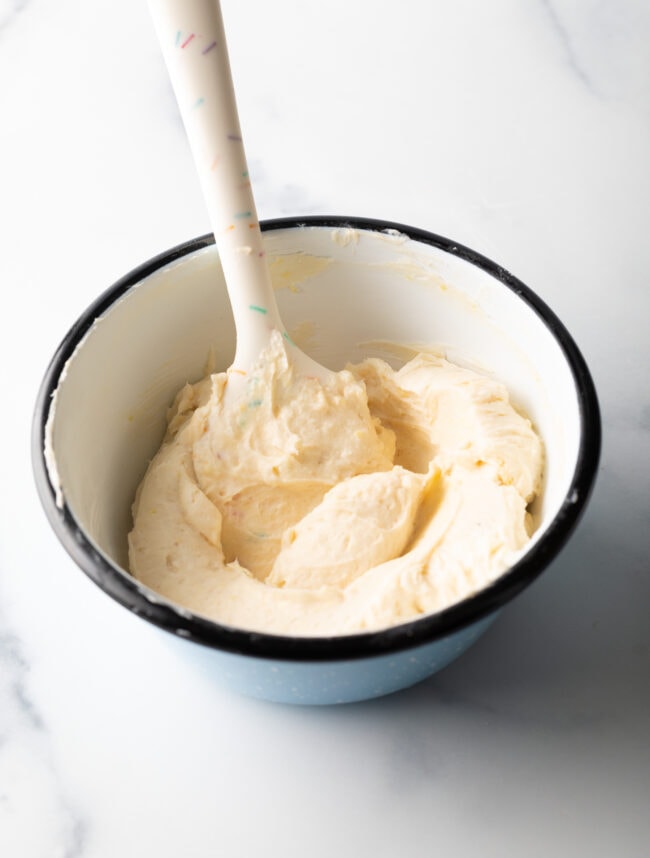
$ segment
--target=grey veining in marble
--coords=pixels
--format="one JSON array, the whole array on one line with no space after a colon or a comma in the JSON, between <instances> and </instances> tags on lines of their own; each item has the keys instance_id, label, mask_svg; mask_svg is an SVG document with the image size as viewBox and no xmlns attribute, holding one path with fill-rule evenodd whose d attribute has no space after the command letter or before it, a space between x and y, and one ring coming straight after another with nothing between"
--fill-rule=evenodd
<instances>
[{"instance_id":1,"label":"grey veining in marble","mask_svg":"<svg viewBox=\"0 0 650 858\"><path fill-rule=\"evenodd\" d=\"M506 610L478 645L431 681L376 702L322 710L275 706L230 695L195 661L181 657L168 638L113 603L76 569L52 534L36 499L29 457L30 413L46 364L69 326L96 296L135 264L209 228L188 149L145 4L120 0L0 0L0 283L5 306L0 316L0 368L3 396L0 467L0 855L18 858L107 858L199 856L389 856L428 851L464 857L646 858L650 839L650 423L649 346L650 194L650 5L644 0L439 0L435 1L331 0L329 4L222 0L250 165L261 217L333 213L399 220L453 237L505 265L550 304L574 335L594 374L604 417L603 459L593 500L572 541L544 575Z\"/></svg>"},{"instance_id":2,"label":"grey veining in marble","mask_svg":"<svg viewBox=\"0 0 650 858\"><path fill-rule=\"evenodd\" d=\"M22 644L16 634L6 630L6 619L0 615L3 631L0 635L0 843L6 845L3 854L52 854L67 858L79 858L83 855L86 836L86 823L63 788L50 743L51 739L43 716L31 698L28 690L30 665ZM26 852L12 851L19 846Z\"/></svg>"}]
</instances>

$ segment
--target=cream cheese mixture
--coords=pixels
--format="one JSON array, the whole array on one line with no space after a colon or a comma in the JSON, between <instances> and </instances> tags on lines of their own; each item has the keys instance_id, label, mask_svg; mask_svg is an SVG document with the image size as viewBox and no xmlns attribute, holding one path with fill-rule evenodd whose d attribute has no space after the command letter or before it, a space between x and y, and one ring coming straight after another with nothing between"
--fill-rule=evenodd
<instances>
[{"instance_id":1,"label":"cream cheese mixture","mask_svg":"<svg viewBox=\"0 0 650 858\"><path fill-rule=\"evenodd\" d=\"M294 375L280 333L274 333L269 347L247 377L244 395L224 401L227 373L213 374L179 392L170 413L167 435L138 490L129 542L130 569L135 578L173 602L232 627L290 635L337 635L391 626L444 608L481 589L513 564L530 538L533 523L527 507L541 489L543 447L529 420L514 409L501 382L423 353L395 372L386 362L372 358L334 375L330 382Z\"/></svg>"}]
</instances>

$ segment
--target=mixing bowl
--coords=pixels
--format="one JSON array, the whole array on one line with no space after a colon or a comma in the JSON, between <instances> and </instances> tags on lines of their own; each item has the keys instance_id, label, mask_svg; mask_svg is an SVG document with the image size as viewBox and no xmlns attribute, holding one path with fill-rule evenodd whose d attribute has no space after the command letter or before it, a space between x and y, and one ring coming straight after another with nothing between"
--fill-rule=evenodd
<instances>
[{"instance_id":1,"label":"mixing bowl","mask_svg":"<svg viewBox=\"0 0 650 858\"><path fill-rule=\"evenodd\" d=\"M588 500L596 473L600 447L600 417L595 389L585 362L566 328L540 298L503 268L460 244L421 230L382 221L335 217L267 220L262 228L282 318L295 341L318 361L334 369L376 355L397 366L415 350L432 347L448 359L496 376L508 386L513 402L530 417L543 439L546 455L545 487L532 509L537 529L524 555L494 583L447 609L386 630L335 637L302 638L252 632L222 625L173 604L134 580L127 571L127 540L135 491L164 434L166 411L180 386L203 376L208 360L219 370L228 367L234 353L234 325L216 249L211 235L188 241L141 265L107 290L77 320L53 356L37 397L33 434L33 462L37 487L45 512L58 538L82 570L109 596L145 620L170 633L190 657L207 660L223 682L244 693L276 701L316 704L354 701L379 696L416 683L448 664L476 641L501 610L551 563L573 530Z\"/></svg>"}]
</instances>

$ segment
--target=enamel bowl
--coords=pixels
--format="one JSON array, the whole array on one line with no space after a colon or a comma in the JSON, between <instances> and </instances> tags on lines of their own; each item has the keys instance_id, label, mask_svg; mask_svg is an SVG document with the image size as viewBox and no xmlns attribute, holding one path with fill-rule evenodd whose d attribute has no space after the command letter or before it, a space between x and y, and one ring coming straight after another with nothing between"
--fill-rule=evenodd
<instances>
[{"instance_id":1,"label":"enamel bowl","mask_svg":"<svg viewBox=\"0 0 650 858\"><path fill-rule=\"evenodd\" d=\"M501 609L545 569L569 537L586 505L595 478L600 448L600 416L594 386L582 356L560 320L533 292L502 268L468 248L431 233L387 222L330 217L264 222L264 238L282 318L298 344L320 362L336 370L369 356L381 356L397 367L411 348L434 347L453 361L493 374L508 386L513 401L529 415L544 440L547 462L543 495L532 510L539 525L526 552L516 564L489 587L439 613L381 631L326 638L298 638L250 632L221 625L172 604L133 579L127 572L127 540L135 491L164 434L166 411L179 387L203 376L209 354L219 369L228 367L234 353L234 324L213 237L198 238L171 249L126 275L97 299L75 323L53 356L38 394L33 430L33 462L38 493L54 532L81 569L112 599L169 634L188 657L207 663L220 680L243 693L275 701L315 704L347 702L380 696L414 684L447 665L479 638Z\"/></svg>"}]
</instances>

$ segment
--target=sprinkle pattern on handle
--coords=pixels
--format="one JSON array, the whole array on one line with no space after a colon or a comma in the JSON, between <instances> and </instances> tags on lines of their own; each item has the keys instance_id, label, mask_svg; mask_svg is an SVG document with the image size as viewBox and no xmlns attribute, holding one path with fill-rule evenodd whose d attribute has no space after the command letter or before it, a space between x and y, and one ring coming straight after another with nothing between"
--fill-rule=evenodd
<instances>
[{"instance_id":1,"label":"sprinkle pattern on handle","mask_svg":"<svg viewBox=\"0 0 650 858\"><path fill-rule=\"evenodd\" d=\"M225 276L237 331L237 347L234 366L242 372L252 364L269 341L270 331L278 328L290 343L281 321L271 283L251 186L237 110L219 0L149 0L149 6L192 151Z\"/></svg>"}]
</instances>

